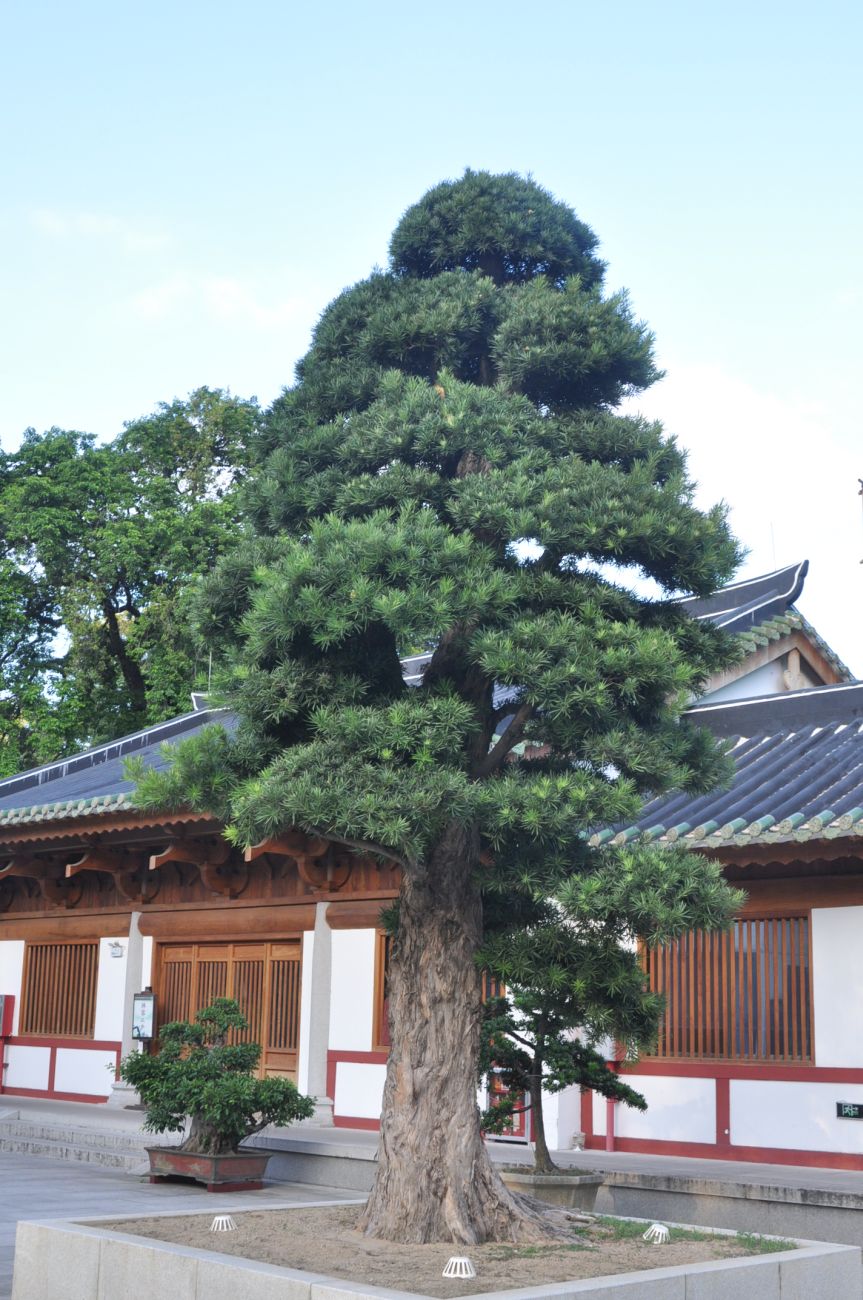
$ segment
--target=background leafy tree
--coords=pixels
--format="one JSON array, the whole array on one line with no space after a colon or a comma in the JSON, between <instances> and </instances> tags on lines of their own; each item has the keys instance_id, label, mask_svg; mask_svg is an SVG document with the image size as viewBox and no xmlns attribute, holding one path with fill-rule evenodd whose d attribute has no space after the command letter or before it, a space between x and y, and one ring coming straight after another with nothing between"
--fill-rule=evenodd
<instances>
[{"instance_id":1,"label":"background leafy tree","mask_svg":"<svg viewBox=\"0 0 863 1300\"><path fill-rule=\"evenodd\" d=\"M237 491L259 414L256 404L202 388L184 402L163 403L153 415L131 422L113 442L99 446L91 435L56 429L40 434L28 429L18 450L0 456L0 531L5 553L0 600L0 724L5 732L0 761L7 772L48 759L85 742L96 742L188 709L189 693L207 662L189 624L186 588L234 541L238 523Z\"/></svg>"},{"instance_id":2,"label":"background leafy tree","mask_svg":"<svg viewBox=\"0 0 863 1300\"><path fill-rule=\"evenodd\" d=\"M469 172L430 191L401 221L392 239L389 268L348 289L324 312L296 381L267 415L247 498L256 538L220 565L204 589L200 627L235 674L234 700L245 721L235 738L210 733L181 751L172 775L141 780L142 803L197 803L225 817L234 840L252 843L293 824L399 865L402 886L390 981L391 1050L384 1095L378 1174L362 1220L366 1233L402 1241L524 1239L544 1233L547 1224L500 1185L481 1140L474 1093L482 1018L476 955L483 940L483 892L534 899L576 880L588 891L609 860L587 844L586 829L634 817L642 795L670 788L709 789L725 771L713 741L679 716L687 700L732 651L719 630L691 621L671 599L676 592L707 594L730 577L739 558L722 509L696 510L683 454L657 424L616 413L620 400L657 379L651 336L620 294L606 297L595 235L570 210L528 179ZM688 859L687 893L728 914L734 901L710 863ZM426 641L436 647L420 688L404 686L398 651ZM631 572L652 580L652 594L628 581ZM672 869L657 852L656 875Z\"/></svg>"}]
</instances>

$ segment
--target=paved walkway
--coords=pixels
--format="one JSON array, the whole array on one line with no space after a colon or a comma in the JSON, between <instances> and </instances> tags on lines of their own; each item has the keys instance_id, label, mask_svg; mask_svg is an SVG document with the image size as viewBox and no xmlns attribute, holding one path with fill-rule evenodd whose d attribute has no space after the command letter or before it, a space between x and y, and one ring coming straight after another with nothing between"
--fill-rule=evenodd
<instances>
[{"instance_id":1,"label":"paved walkway","mask_svg":"<svg viewBox=\"0 0 863 1300\"><path fill-rule=\"evenodd\" d=\"M20 1219L80 1218L114 1214L154 1213L165 1210L215 1213L249 1208L272 1207L288 1203L351 1200L350 1192L292 1184L268 1184L258 1192L213 1194L186 1184L151 1184L127 1173L94 1165L0 1152L0 1299L7 1300L11 1293L15 1230Z\"/></svg>"},{"instance_id":2,"label":"paved walkway","mask_svg":"<svg viewBox=\"0 0 863 1300\"><path fill-rule=\"evenodd\" d=\"M667 1176L763 1185L863 1193L863 1172L743 1162L598 1151L580 1152L568 1150L553 1153L553 1158L562 1165L612 1171L628 1171ZM4 1113L17 1113L24 1119L36 1122L42 1117L47 1122L62 1119L72 1125L92 1124L96 1128L141 1130L142 1112L113 1107L38 1099L10 1097L0 1094L0 1119ZM379 1138L375 1132L321 1126L304 1123L283 1131L278 1135L317 1150L331 1146L366 1151L373 1157ZM516 1163L530 1163L533 1155L523 1144L490 1140L489 1150L494 1160Z\"/></svg>"}]
</instances>

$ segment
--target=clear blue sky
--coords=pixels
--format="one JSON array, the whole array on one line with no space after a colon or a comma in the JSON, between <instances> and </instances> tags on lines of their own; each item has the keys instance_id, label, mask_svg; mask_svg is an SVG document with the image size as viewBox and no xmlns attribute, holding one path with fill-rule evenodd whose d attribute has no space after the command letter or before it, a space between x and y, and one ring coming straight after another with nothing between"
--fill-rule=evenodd
<instances>
[{"instance_id":1,"label":"clear blue sky","mask_svg":"<svg viewBox=\"0 0 863 1300\"><path fill-rule=\"evenodd\" d=\"M863 526L855 479L863 473L857 377L863 345L861 10L859 3L692 3L456 2L297 5L269 0L77 5L32 1L6 7L0 29L2 120L0 439L11 447L27 425L77 427L110 437L128 420L203 383L270 401L288 381L319 311L339 290L385 260L388 236L403 210L434 182L470 167L530 172L596 229L609 265L609 286L628 286L636 312L650 322L668 378L635 405L663 419L687 447L705 499L727 498L756 572L807 556L813 561L802 608L852 667L862 673Z\"/></svg>"}]
</instances>

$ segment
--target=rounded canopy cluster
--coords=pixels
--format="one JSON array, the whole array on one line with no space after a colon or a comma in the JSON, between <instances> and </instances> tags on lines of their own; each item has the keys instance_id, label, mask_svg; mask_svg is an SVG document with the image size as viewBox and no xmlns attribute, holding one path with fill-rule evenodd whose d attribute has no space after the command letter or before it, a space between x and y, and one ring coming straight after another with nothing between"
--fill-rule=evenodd
<instances>
[{"instance_id":1,"label":"rounded canopy cluster","mask_svg":"<svg viewBox=\"0 0 863 1300\"><path fill-rule=\"evenodd\" d=\"M391 268L397 274L429 278L451 270L481 270L498 284L527 281L541 274L559 286L567 277L578 275L586 286L600 285L606 265L594 255L599 241L591 229L566 206L533 181L514 174L498 175L468 170L460 181L446 181L429 190L419 202L408 209L393 234L390 246Z\"/></svg>"}]
</instances>

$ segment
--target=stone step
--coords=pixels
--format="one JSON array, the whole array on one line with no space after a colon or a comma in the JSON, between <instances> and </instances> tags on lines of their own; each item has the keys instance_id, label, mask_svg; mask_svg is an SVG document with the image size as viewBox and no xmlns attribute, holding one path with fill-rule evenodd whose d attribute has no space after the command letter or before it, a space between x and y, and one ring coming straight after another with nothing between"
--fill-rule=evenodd
<instances>
[{"instance_id":1,"label":"stone step","mask_svg":"<svg viewBox=\"0 0 863 1300\"><path fill-rule=\"evenodd\" d=\"M0 1151L10 1152L99 1165L105 1167L133 1172L143 1172L147 1165L147 1157L143 1150L125 1150L77 1144L68 1140L18 1136L0 1136Z\"/></svg>"},{"instance_id":2,"label":"stone step","mask_svg":"<svg viewBox=\"0 0 863 1300\"><path fill-rule=\"evenodd\" d=\"M28 1139L54 1141L70 1141L77 1145L109 1150L123 1150L134 1152L142 1150L147 1140L143 1134L133 1130L109 1129L85 1126L17 1120L13 1121L0 1121L0 1139Z\"/></svg>"}]
</instances>

